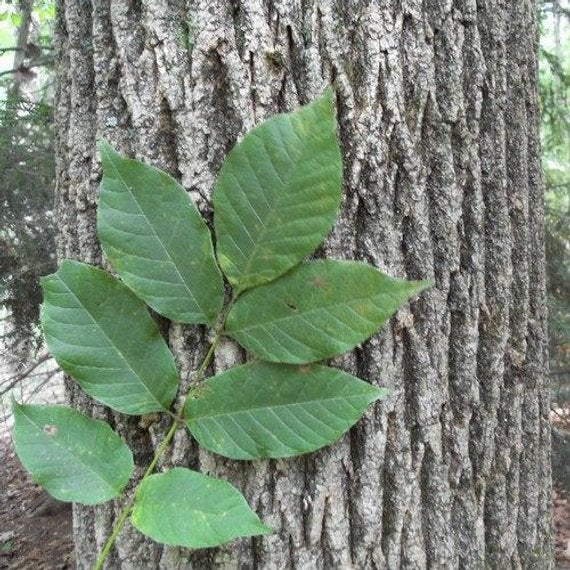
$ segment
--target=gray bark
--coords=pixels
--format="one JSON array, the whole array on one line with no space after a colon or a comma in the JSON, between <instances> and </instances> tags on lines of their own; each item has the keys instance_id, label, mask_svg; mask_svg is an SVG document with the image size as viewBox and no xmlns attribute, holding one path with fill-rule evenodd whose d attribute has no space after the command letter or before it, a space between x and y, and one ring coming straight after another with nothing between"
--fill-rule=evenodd
<instances>
[{"instance_id":1,"label":"gray bark","mask_svg":"<svg viewBox=\"0 0 570 570\"><path fill-rule=\"evenodd\" d=\"M32 20L32 0L21 0L18 3L18 13L21 19L21 22L17 29L15 51L12 69L15 70L20 70L25 61L26 57L25 52L29 39ZM18 98L20 94L20 89L22 81L22 75L21 71L15 71L12 83L8 91L10 97Z\"/></svg>"},{"instance_id":2,"label":"gray bark","mask_svg":"<svg viewBox=\"0 0 570 570\"><path fill-rule=\"evenodd\" d=\"M56 33L59 83L57 97L57 202L60 255L105 265L96 239L95 222L100 166L94 142L104 136L125 152L165 169L180 180L209 219L211 190L225 154L249 128L271 115L310 101L334 80L344 159L344 202L340 218L321 253L334 258L365 259L393 275L435 280L436 286L400 312L379 335L336 363L373 383L390 387L392 397L375 407L339 444L296 460L241 463L226 461L199 450L181 431L165 464L187 465L230 480L244 492L253 508L277 531L269 537L236 541L222 548L193 553L155 545L128 527L122 534L109 568L548 568L552 564L549 400L546 370L546 314L543 239L543 202L538 131L537 30L533 0L406 0L400 1L250 0L60 0ZM80 569L91 565L118 512L118 505L74 509L75 536ZM69 384L71 402L99 417L110 417L134 449L140 473L165 427L160 422L142 431L136 420L112 415L90 402ZM205 342L203 330L164 323L185 383L203 355ZM241 360L242 351L226 343L219 351L213 372Z\"/></svg>"}]
</instances>

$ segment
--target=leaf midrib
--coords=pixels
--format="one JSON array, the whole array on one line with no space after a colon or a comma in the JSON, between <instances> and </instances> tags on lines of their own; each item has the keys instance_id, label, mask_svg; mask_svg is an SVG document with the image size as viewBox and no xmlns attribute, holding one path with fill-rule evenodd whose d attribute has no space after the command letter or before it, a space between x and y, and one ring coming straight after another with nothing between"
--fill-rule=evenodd
<instances>
[{"instance_id":1,"label":"leaf midrib","mask_svg":"<svg viewBox=\"0 0 570 570\"><path fill-rule=\"evenodd\" d=\"M175 260L169 249L165 245L160 238L153 226L148 220L148 217L145 211L140 204L132 190L123 177L111 154L107 153L107 154L121 182L126 188L139 210L144 219L171 262L190 296L208 322L212 322L211 321L201 304L198 301L189 286L186 280L181 273Z\"/></svg>"},{"instance_id":2,"label":"leaf midrib","mask_svg":"<svg viewBox=\"0 0 570 570\"><path fill-rule=\"evenodd\" d=\"M193 421L217 417L228 416L234 414L250 412L251 413L256 410L273 409L278 409L301 405L308 405L317 403L330 402L337 400L348 401L369 395L365 392L361 392L360 394L352 394L345 396L336 396L328 398L305 400L300 402L296 402L271 406L253 406L249 408L237 409L231 412L227 412L210 414L204 414L187 418L187 421ZM368 393L371 397L372 392Z\"/></svg>"},{"instance_id":3,"label":"leaf midrib","mask_svg":"<svg viewBox=\"0 0 570 570\"><path fill-rule=\"evenodd\" d=\"M364 300L374 300L381 295L387 295L392 297L392 295L388 293L378 293L377 295L353 297L348 301L335 302L306 310L298 309L298 311L292 314L268 320L261 320L252 325L245 327L241 327L237 329L228 329L227 332L231 334L249 331L249 330L291 319L295 319L302 315L306 315L326 309L332 308L333 307L346 306L353 302L358 302ZM361 317L367 320L366 317Z\"/></svg>"},{"instance_id":4,"label":"leaf midrib","mask_svg":"<svg viewBox=\"0 0 570 570\"><path fill-rule=\"evenodd\" d=\"M290 197L289 192L278 192L275 200L271 205L269 213L266 217L261 229L258 233L249 257L246 262L244 269L239 272L241 282L246 277L250 277L251 266L257 259L257 251L264 243L264 236L268 232L271 221L279 209L281 202ZM293 157L291 152L287 152L287 157L291 162L291 166L288 170L289 175L284 179L276 168L266 146L265 140L254 131L251 136L255 136L261 143L266 154L269 159L269 163L276 174L279 180L285 189L290 189L291 181L295 177L296 173L294 165L302 154L304 149L308 146L310 138L298 139L302 142L300 148ZM248 153L243 153L249 164L252 172L257 180L259 181L258 175L251 165L251 161ZM242 192L246 197L249 203L249 197L246 192L242 183L234 176ZM292 130L297 134L295 125L291 125ZM248 287L248 284L242 285L241 290ZM240 225L242 225L239 216L235 215L238 220ZM285 114L286 118L291 122L291 118ZM258 188L262 186L258 181ZM232 209L235 213L235 208L231 206Z\"/></svg>"},{"instance_id":5,"label":"leaf midrib","mask_svg":"<svg viewBox=\"0 0 570 570\"><path fill-rule=\"evenodd\" d=\"M156 397L147 386L143 380L141 375L134 369L110 336L107 333L97 321L86 306L81 301L70 287L58 276L59 280L84 310L106 339L107 339L129 369L139 381L146 391L151 397L154 402L159 405L162 410L166 410L166 408Z\"/></svg>"}]
</instances>

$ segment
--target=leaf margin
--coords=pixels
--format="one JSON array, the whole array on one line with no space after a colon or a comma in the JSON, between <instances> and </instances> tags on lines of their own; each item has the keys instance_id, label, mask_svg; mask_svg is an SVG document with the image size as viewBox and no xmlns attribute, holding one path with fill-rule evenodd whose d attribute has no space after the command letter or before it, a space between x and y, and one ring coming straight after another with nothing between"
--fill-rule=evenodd
<instances>
[{"instance_id":1,"label":"leaf margin","mask_svg":"<svg viewBox=\"0 0 570 570\"><path fill-rule=\"evenodd\" d=\"M166 172L150 164L122 155L105 139L99 139L97 145L101 158L103 171L97 216L97 234L102 248L111 264L126 285L143 301L159 314L175 322L190 324L199 324L214 325L222 309L224 296L223 276L216 257L211 232L193 200L180 183L173 177ZM115 170L120 172L116 162L117 157L121 162L130 165L134 164L159 177L165 179L175 192L188 204L189 210L195 218L191 220L192 224L198 225L207 237L202 247L206 244L206 255L208 259L208 271L217 277L215 282L209 282L210 286L215 288L214 294L218 301L211 304L217 308L206 312L199 303L189 285L187 284L169 250L163 243L155 227L151 224L135 196L136 189L130 187L123 179L123 185L130 188L130 195L142 211L149 226L167 254L168 260L162 262L170 262L175 268L183 284L205 318L182 318L178 315L162 308L156 298L143 292L137 281L147 279L128 271L123 267L124 259L135 254L127 254L111 244L103 234L104 218L102 214L106 208L112 208L103 201L105 190L103 186L107 177L105 163L110 163ZM206 257L202 263L206 266ZM140 253L134 257L141 257Z\"/></svg>"},{"instance_id":2,"label":"leaf margin","mask_svg":"<svg viewBox=\"0 0 570 570\"><path fill-rule=\"evenodd\" d=\"M432 285L433 281L411 281L390 277L374 266L360 261L347 260L317 259L301 263L276 280L245 292L236 300L228 314L225 324L224 332L248 351L258 358L271 362L278 362L290 364L307 364L338 356L348 352L377 333L384 324L408 301ZM353 267L363 271L367 269L373 270L376 279L385 280L387 284L403 287L396 292L403 295L395 308L391 308L374 327L368 327L366 334L360 334L358 339L344 342L345 346L341 350L329 348L318 351L299 341L288 332L279 332L292 339L305 350L305 356L298 356L287 348L278 357L271 354L261 341L253 335L242 333L243 330L263 327L263 323L246 327L242 321L240 325L240 312L246 315L242 320L263 313L263 304L259 307L264 295L270 299L268 306L275 308L282 300L277 297L281 290L291 283L298 285L294 281L322 266L327 271L341 270L346 272L346 278L354 278L356 273L349 268ZM302 320L297 311L297 307L284 303L292 309L289 314L269 322ZM317 307L305 311L310 312L322 311L327 307ZM304 288L292 303L297 303L301 295L305 295ZM248 303L256 307L256 311L247 311ZM314 287L319 290L325 287L314 281ZM355 299L349 298L343 302L346 306ZM376 295L387 295L381 291ZM305 301L311 298L308 293ZM317 298L318 291L312 297ZM362 316L364 320L371 320ZM311 324L312 328L318 328Z\"/></svg>"},{"instance_id":3,"label":"leaf margin","mask_svg":"<svg viewBox=\"0 0 570 570\"><path fill-rule=\"evenodd\" d=\"M43 405L21 404L12 397L11 402L14 419L13 437L15 451L21 463L30 474L33 480L55 498L64 502L72 502L87 505L95 505L104 503L120 496L126 487L134 472L134 459L132 451L116 431L105 421L90 417L70 406L56 405ZM69 414L76 420L81 421L93 428L101 431L107 432L118 446L115 451L119 450L123 455L122 459L127 461L129 466L128 475L124 475L123 480L115 489L111 483L98 476L114 493L99 499L91 500L68 496L57 491L50 490L52 486L46 486L43 476L39 477L34 471L38 470L27 466L32 463L22 458L21 451L24 444L20 441L22 428L21 423L22 417L35 428L37 432L50 433L46 430L48 424L44 425L42 430L25 412L25 408L32 408L38 413L55 410L59 412ZM74 455L64 448L67 454ZM71 435L77 434L71 431ZM95 450L101 450L98 446Z\"/></svg>"},{"instance_id":4,"label":"leaf margin","mask_svg":"<svg viewBox=\"0 0 570 570\"><path fill-rule=\"evenodd\" d=\"M171 546L180 546L188 548L206 548L219 546L237 538L265 535L275 531L272 528L262 522L256 513L251 509L242 493L233 485L225 480L213 477L197 471L182 467L174 467L166 471L152 474L146 478L136 490L134 506L130 517L132 526L146 536L148 536L157 542ZM196 481L200 481L206 484L210 483L216 485L219 489L223 487L225 492L231 495L239 503L239 507L248 515L252 522L252 526L256 526L259 532L253 533L241 533L229 535L222 540L213 541L209 543L182 543L174 541L165 541L156 533L152 533L141 528L142 511L141 502L141 496L146 492L148 487L156 486L168 477L172 478L183 474L186 478L190 476ZM170 505L176 507L178 503ZM184 483L189 483L189 479Z\"/></svg>"},{"instance_id":5,"label":"leaf margin","mask_svg":"<svg viewBox=\"0 0 570 570\"><path fill-rule=\"evenodd\" d=\"M340 369L317 364L292 365L255 360L225 371L205 381L197 390L195 398L186 400L183 412L184 422L190 433L202 447L209 451L233 460L283 459L311 453L335 443L363 417L371 404L390 395L388 388L374 386ZM280 409L301 408L305 414L312 415L306 408L311 404L326 408L326 402L345 402L351 400L351 406L359 409L349 420L338 415L335 421L344 424L342 428L327 426L334 436L318 434L322 441L317 444L295 449L279 440L284 432L267 427L260 414L269 409L278 421L285 424L288 430L294 434L294 438L303 439L274 409ZM340 387L330 385L334 382L342 383L342 389L351 388L353 392L335 393L330 397L281 403L261 405L255 398L263 395L264 386L268 389L271 398L274 389L289 389L296 395L303 394L303 382L308 390L316 390L318 382L323 389ZM254 405L249 408L243 407L240 399L238 407L231 410L231 406L237 405L235 398L229 401L212 402L212 390L221 400L233 393L247 396L250 386L253 391ZM249 451L236 441L238 432L246 434L245 439L256 442L256 452ZM272 448L258 445L256 436L267 440L267 434L279 443ZM253 429L238 418L247 413L253 418ZM226 427L230 421L237 428L233 434ZM205 403L216 411L208 413L202 408ZM325 425L323 418L313 414L318 423ZM325 416L333 413L327 408ZM270 376L264 383L263 375ZM290 451L277 451L288 447ZM220 432L225 433L215 441ZM220 418L226 418L225 426ZM318 433L305 425L308 430ZM296 421L303 423L297 416ZM271 376L279 377L275 381ZM361 392L355 393L357 387Z\"/></svg>"}]
</instances>

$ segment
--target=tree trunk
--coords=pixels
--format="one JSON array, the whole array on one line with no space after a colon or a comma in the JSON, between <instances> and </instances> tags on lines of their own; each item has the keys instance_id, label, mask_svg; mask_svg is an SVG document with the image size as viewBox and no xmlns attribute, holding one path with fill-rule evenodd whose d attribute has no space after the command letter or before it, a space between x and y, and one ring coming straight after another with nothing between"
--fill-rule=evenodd
<instances>
[{"instance_id":1,"label":"tree trunk","mask_svg":"<svg viewBox=\"0 0 570 570\"><path fill-rule=\"evenodd\" d=\"M11 84L7 90L7 100L13 104L13 100L19 98L22 81L22 68L26 59L26 47L29 41L30 31L32 20L32 0L20 0L18 3L18 11L16 12L20 17L20 23L17 29L14 56L12 68L14 71Z\"/></svg>"},{"instance_id":2,"label":"tree trunk","mask_svg":"<svg viewBox=\"0 0 570 570\"><path fill-rule=\"evenodd\" d=\"M228 150L258 121L311 100L334 80L344 160L344 202L341 216L320 254L334 258L365 259L394 276L435 280L436 286L401 311L383 331L337 364L391 390L391 397L375 407L340 443L293 461L229 462L200 450L180 431L166 463L190 466L227 479L240 488L263 520L277 530L271 537L238 540L219 549L195 552L157 546L129 527L124 530L108 568L166 568L549 568L552 560L549 408L543 232L543 197L538 130L537 27L533 0L406 0L399 2L300 0L60 0L56 34L59 79L56 116L59 255L104 265L94 226L101 170L95 140L104 136L124 152L161 167L181 180L208 219L211 215L210 196L217 173ZM79 568L90 567L118 512L118 505L73 510ZM185 384L205 349L203 330L164 323ZM135 419L114 415L113 422L134 449L138 466L146 465L165 426L159 422L144 430ZM229 343L221 346L214 367L218 371L243 358L242 351ZM99 417L112 417L69 384L71 402Z\"/></svg>"}]
</instances>

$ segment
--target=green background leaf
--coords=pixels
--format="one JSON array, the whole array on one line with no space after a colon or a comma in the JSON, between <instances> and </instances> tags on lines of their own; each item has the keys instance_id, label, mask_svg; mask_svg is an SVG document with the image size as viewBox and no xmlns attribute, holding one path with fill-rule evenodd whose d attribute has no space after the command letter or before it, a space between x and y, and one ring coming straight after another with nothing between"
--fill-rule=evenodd
<instances>
[{"instance_id":1,"label":"green background leaf","mask_svg":"<svg viewBox=\"0 0 570 570\"><path fill-rule=\"evenodd\" d=\"M289 457L313 451L333 442L359 420L369 404L387 393L386 389L379 389L340 370L318 365L292 366L258 361L232 369L209 380L202 385L198 397L188 400L185 409L186 422L192 434L202 446L209 450L234 459L275 458Z\"/></svg>"},{"instance_id":2,"label":"green background leaf","mask_svg":"<svg viewBox=\"0 0 570 570\"><path fill-rule=\"evenodd\" d=\"M181 185L166 173L138 161L124 158L104 141L99 144L103 163L103 175L98 212L98 234L105 253L124 282L142 299L156 311L172 320L188 323L213 323L221 310L224 292L222 275L216 264L210 232L192 200Z\"/></svg>"},{"instance_id":3,"label":"green background leaf","mask_svg":"<svg viewBox=\"0 0 570 570\"><path fill-rule=\"evenodd\" d=\"M131 517L132 524L142 533L163 544L183 546L190 548L203 548L216 546L237 537L259 535L271 532L270 528L264 525L250 508L241 493L229 483L183 468L176 468L166 472L152 475L144 481L137 491L135 507Z\"/></svg>"},{"instance_id":4,"label":"green background leaf","mask_svg":"<svg viewBox=\"0 0 570 570\"><path fill-rule=\"evenodd\" d=\"M358 262L325 260L304 263L279 280L245 293L236 303L228 315L226 331L249 351L262 359L275 362L302 363L316 361L338 355L350 349L370 336L410 297L420 292L428 283L392 279L370 265Z\"/></svg>"},{"instance_id":5,"label":"green background leaf","mask_svg":"<svg viewBox=\"0 0 570 570\"><path fill-rule=\"evenodd\" d=\"M323 97L296 111L271 118L245 135L243 139L228 155L219 175L213 197L218 260L230 283L239 291L273 280L288 270L317 248L331 228L337 213L341 197L342 163L336 136L336 124L333 107L333 94L330 88Z\"/></svg>"},{"instance_id":6,"label":"green background leaf","mask_svg":"<svg viewBox=\"0 0 570 570\"><path fill-rule=\"evenodd\" d=\"M48 348L62 369L74 377L85 391L94 398L115 410L129 414L141 414L168 409L177 391L178 379L174 359L145 305L125 286L109 274L90 265L66 260L57 272L42 279L44 298L41 314L41 320Z\"/></svg>"},{"instance_id":7,"label":"green background leaf","mask_svg":"<svg viewBox=\"0 0 570 570\"><path fill-rule=\"evenodd\" d=\"M133 472L133 459L131 451L118 435L104 422L92 419L68 407L20 405L14 402L13 409L15 422L14 439L16 451L22 463L31 474L34 480L59 500L77 502L90 505L104 502L120 495Z\"/></svg>"}]
</instances>

